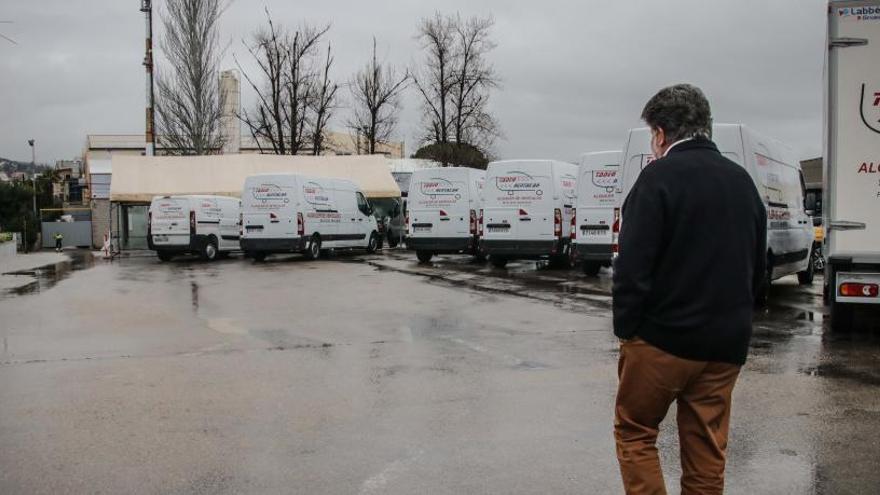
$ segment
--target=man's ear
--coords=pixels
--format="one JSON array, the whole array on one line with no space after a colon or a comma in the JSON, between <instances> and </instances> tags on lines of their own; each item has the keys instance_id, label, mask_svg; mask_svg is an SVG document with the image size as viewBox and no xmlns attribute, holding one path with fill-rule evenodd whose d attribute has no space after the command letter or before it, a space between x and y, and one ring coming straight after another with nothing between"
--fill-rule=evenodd
<instances>
[{"instance_id":1,"label":"man's ear","mask_svg":"<svg viewBox=\"0 0 880 495\"><path fill-rule=\"evenodd\" d=\"M666 146L667 144L665 132L662 128L656 126L655 131L658 146L662 148Z\"/></svg>"}]
</instances>

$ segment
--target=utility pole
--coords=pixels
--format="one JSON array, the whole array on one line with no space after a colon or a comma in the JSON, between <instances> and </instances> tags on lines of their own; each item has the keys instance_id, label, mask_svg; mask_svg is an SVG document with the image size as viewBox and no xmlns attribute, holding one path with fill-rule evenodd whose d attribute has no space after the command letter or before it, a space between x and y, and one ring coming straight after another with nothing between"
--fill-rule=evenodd
<instances>
[{"instance_id":1,"label":"utility pole","mask_svg":"<svg viewBox=\"0 0 880 495\"><path fill-rule=\"evenodd\" d=\"M155 152L154 113L153 64L152 35L152 0L141 0L141 6L140 11L145 14L146 32L145 55L143 63L146 73L146 143L145 152L145 156L153 156Z\"/></svg>"},{"instance_id":2,"label":"utility pole","mask_svg":"<svg viewBox=\"0 0 880 495\"><path fill-rule=\"evenodd\" d=\"M32 173L33 195L33 210L34 218L37 218L36 183L36 178L37 172L35 162L35 139L29 139L28 143L32 150Z\"/></svg>"}]
</instances>

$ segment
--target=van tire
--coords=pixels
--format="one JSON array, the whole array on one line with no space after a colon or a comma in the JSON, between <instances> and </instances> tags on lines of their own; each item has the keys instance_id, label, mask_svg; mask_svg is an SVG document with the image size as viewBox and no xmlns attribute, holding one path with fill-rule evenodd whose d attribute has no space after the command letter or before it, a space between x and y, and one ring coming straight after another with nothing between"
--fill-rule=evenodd
<instances>
[{"instance_id":1,"label":"van tire","mask_svg":"<svg viewBox=\"0 0 880 495\"><path fill-rule=\"evenodd\" d=\"M597 277L600 271L602 266L602 262L596 261L584 261L582 266L584 274L590 277Z\"/></svg>"},{"instance_id":2,"label":"van tire","mask_svg":"<svg viewBox=\"0 0 880 495\"><path fill-rule=\"evenodd\" d=\"M378 235L375 231L370 234L370 237L366 249L366 253L374 253L380 248L379 244L380 240Z\"/></svg>"},{"instance_id":3,"label":"van tire","mask_svg":"<svg viewBox=\"0 0 880 495\"><path fill-rule=\"evenodd\" d=\"M416 253L418 259L420 263L426 264L430 262L433 256L433 253L429 251L418 250Z\"/></svg>"},{"instance_id":4,"label":"van tire","mask_svg":"<svg viewBox=\"0 0 880 495\"><path fill-rule=\"evenodd\" d=\"M267 253L260 251L256 251L249 253L249 255L255 262L264 262L267 256Z\"/></svg>"},{"instance_id":5,"label":"van tire","mask_svg":"<svg viewBox=\"0 0 880 495\"><path fill-rule=\"evenodd\" d=\"M203 246L200 255L203 260L208 261L216 261L218 254L217 239L212 235L208 240Z\"/></svg>"},{"instance_id":6,"label":"van tire","mask_svg":"<svg viewBox=\"0 0 880 495\"><path fill-rule=\"evenodd\" d=\"M490 262L494 267L498 268L502 268L506 267L508 261L507 258L496 256L495 257L494 255L489 258Z\"/></svg>"},{"instance_id":7,"label":"van tire","mask_svg":"<svg viewBox=\"0 0 880 495\"><path fill-rule=\"evenodd\" d=\"M308 244L307 249L305 254L307 259L311 260L315 260L319 258L321 254L321 240L319 234L315 233L311 238Z\"/></svg>"},{"instance_id":8,"label":"van tire","mask_svg":"<svg viewBox=\"0 0 880 495\"><path fill-rule=\"evenodd\" d=\"M798 273L797 275L799 284L803 286L808 286L813 284L814 278L814 272L815 270L811 259L806 270Z\"/></svg>"},{"instance_id":9,"label":"van tire","mask_svg":"<svg viewBox=\"0 0 880 495\"><path fill-rule=\"evenodd\" d=\"M173 257L171 253L159 251L157 254L158 259L163 262L167 262L171 260Z\"/></svg>"}]
</instances>

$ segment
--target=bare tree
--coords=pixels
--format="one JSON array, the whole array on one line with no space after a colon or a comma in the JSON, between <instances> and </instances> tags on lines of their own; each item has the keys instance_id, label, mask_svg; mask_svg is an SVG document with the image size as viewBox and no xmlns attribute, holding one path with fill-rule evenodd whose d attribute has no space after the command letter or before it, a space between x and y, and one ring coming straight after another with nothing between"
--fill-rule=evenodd
<instances>
[{"instance_id":1,"label":"bare tree","mask_svg":"<svg viewBox=\"0 0 880 495\"><path fill-rule=\"evenodd\" d=\"M160 45L169 72L158 71L156 112L159 144L167 153L200 155L217 153L222 149L221 118L222 104L219 89L218 66L221 48L219 44L218 21L224 9L220 0L168 0L162 18L164 33Z\"/></svg>"},{"instance_id":2,"label":"bare tree","mask_svg":"<svg viewBox=\"0 0 880 495\"><path fill-rule=\"evenodd\" d=\"M287 52L283 34L276 28L267 7L266 12L268 27L253 34L253 45L244 44L255 61L265 82L261 87L243 69L236 58L236 63L245 79L255 92L258 101L255 112L249 113L245 109L240 118L248 128L261 153L267 152L262 146L272 147L269 151L275 154L287 154L286 122L282 109L286 102L284 79L287 65Z\"/></svg>"},{"instance_id":3,"label":"bare tree","mask_svg":"<svg viewBox=\"0 0 880 495\"><path fill-rule=\"evenodd\" d=\"M252 77L238 64L245 79L257 95L256 107L252 110L243 112L241 119L250 131L261 151L277 154L298 154L314 144L315 124L321 124L321 141L336 91L329 80L329 65L325 65L326 77L314 69L313 59L316 48L329 26L318 29L305 24L292 34L275 25L267 8L267 27L254 33L252 44L244 43L259 68L259 79ZM329 86L320 98L324 101L321 121L310 117L316 107L313 100L323 85L324 80Z\"/></svg>"},{"instance_id":4,"label":"bare tree","mask_svg":"<svg viewBox=\"0 0 880 495\"><path fill-rule=\"evenodd\" d=\"M448 143L450 126L449 106L452 90L455 84L454 19L436 12L433 17L422 19L418 28L417 38L426 52L424 64L421 71L413 71L413 81L423 99L426 139L439 143Z\"/></svg>"},{"instance_id":5,"label":"bare tree","mask_svg":"<svg viewBox=\"0 0 880 495\"><path fill-rule=\"evenodd\" d=\"M397 123L397 114L400 108L399 97L407 85L409 78L409 74L398 75L394 68L384 64L378 60L376 50L376 40L374 37L371 61L354 76L350 83L353 109L347 126L353 131L358 153L375 154L377 145L388 143Z\"/></svg>"},{"instance_id":6,"label":"bare tree","mask_svg":"<svg viewBox=\"0 0 880 495\"><path fill-rule=\"evenodd\" d=\"M335 109L338 84L332 81L329 74L334 60L331 54L331 47L328 42L327 55L318 79L317 78L311 102L312 119L310 133L313 155L320 155L325 149L326 126Z\"/></svg>"},{"instance_id":7,"label":"bare tree","mask_svg":"<svg viewBox=\"0 0 880 495\"><path fill-rule=\"evenodd\" d=\"M417 36L426 52L424 65L414 78L416 85L423 99L425 127L424 132L425 138L429 143L463 145L473 146L486 151L500 134L498 124L488 110L488 102L492 90L498 87L499 81L494 69L487 59L487 55L496 47L490 36L494 21L490 18L473 17L463 20L460 15L447 16L435 12L433 17L421 20Z\"/></svg>"},{"instance_id":8,"label":"bare tree","mask_svg":"<svg viewBox=\"0 0 880 495\"><path fill-rule=\"evenodd\" d=\"M454 31L456 50L456 66L455 83L452 88L452 124L455 142L470 144L484 151L490 147L499 133L496 121L488 111L487 105L489 100L490 90L497 88L499 83L493 68L486 59L486 55L497 46L490 38L490 31L494 24L492 17L482 18L475 17L464 20L456 16Z\"/></svg>"}]
</instances>

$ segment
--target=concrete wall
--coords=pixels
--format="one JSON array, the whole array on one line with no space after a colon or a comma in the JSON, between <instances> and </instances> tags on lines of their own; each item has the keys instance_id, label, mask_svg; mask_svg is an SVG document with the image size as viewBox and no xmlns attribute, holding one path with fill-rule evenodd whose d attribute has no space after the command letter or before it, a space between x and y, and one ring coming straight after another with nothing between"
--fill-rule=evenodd
<instances>
[{"instance_id":1,"label":"concrete wall","mask_svg":"<svg viewBox=\"0 0 880 495\"><path fill-rule=\"evenodd\" d=\"M16 241L10 241L8 242L0 242L0 259L15 256L17 251L16 246Z\"/></svg>"},{"instance_id":2,"label":"concrete wall","mask_svg":"<svg viewBox=\"0 0 880 495\"><path fill-rule=\"evenodd\" d=\"M79 221L75 222L42 222L42 248L55 248L54 234L57 232L63 235L62 247L89 247L91 244L91 222L87 221Z\"/></svg>"}]
</instances>

